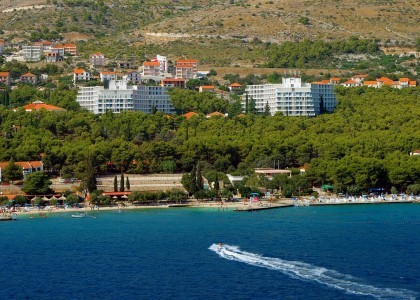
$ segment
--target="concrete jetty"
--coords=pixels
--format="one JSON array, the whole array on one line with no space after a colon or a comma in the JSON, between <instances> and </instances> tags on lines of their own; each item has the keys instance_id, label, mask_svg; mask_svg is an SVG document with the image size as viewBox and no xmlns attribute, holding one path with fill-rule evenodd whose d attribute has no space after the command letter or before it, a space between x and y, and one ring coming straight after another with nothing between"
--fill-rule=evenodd
<instances>
[{"instance_id":1,"label":"concrete jetty","mask_svg":"<svg viewBox=\"0 0 420 300\"><path fill-rule=\"evenodd\" d=\"M246 211L255 211L272 209L288 207L294 206L293 205L292 201L284 201L286 202L276 203L268 204L270 203L264 203L261 205L257 204L257 203L249 205L249 204L237 206L235 209L235 211L243 212Z\"/></svg>"}]
</instances>

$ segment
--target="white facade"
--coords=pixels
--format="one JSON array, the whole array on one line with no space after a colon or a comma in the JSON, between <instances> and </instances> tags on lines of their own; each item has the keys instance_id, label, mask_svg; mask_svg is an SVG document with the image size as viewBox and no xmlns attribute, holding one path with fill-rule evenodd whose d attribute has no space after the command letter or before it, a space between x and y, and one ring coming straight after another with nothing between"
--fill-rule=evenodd
<instances>
[{"instance_id":1,"label":"white facade","mask_svg":"<svg viewBox=\"0 0 420 300\"><path fill-rule=\"evenodd\" d=\"M158 111L166 113L173 113L174 109L165 88L158 86L128 86L126 80L110 80L107 87L102 86L88 87L84 87L80 88L77 98L77 102L79 102L80 106L96 114L103 114L107 111L111 111L117 113L124 111L142 111L146 113L151 113L153 105Z\"/></svg>"},{"instance_id":2,"label":"white facade","mask_svg":"<svg viewBox=\"0 0 420 300\"><path fill-rule=\"evenodd\" d=\"M22 47L24 56L26 61L38 61L42 58L41 57L43 54L44 49L42 45L26 45Z\"/></svg>"},{"instance_id":3,"label":"white facade","mask_svg":"<svg viewBox=\"0 0 420 300\"><path fill-rule=\"evenodd\" d=\"M268 104L271 116L280 111L284 116L315 116L323 112L329 111L333 111L335 107L335 96L332 84L316 84L302 83L300 78L293 78L283 78L281 84L250 85L245 90L246 92L242 99L242 104L245 109L246 103L246 97L248 97L248 104L254 101L256 111L263 112Z\"/></svg>"}]
</instances>

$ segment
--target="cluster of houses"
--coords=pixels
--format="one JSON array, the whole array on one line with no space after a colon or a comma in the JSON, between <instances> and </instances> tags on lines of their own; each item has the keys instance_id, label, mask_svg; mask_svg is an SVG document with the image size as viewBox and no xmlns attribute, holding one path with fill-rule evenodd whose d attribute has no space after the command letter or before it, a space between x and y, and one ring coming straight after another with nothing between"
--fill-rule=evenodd
<instances>
[{"instance_id":1,"label":"cluster of houses","mask_svg":"<svg viewBox=\"0 0 420 300\"><path fill-rule=\"evenodd\" d=\"M369 76L366 74L358 74L360 75L355 75L345 82L341 83L342 86L349 87L365 86L370 87L379 88L383 86L388 86L401 89L401 88L414 87L418 86L416 80L412 80L408 78L401 78L395 81L389 78L385 77L380 77L373 81L369 80L364 80ZM334 84L339 84L341 79L339 78L330 78L330 82Z\"/></svg>"},{"instance_id":2,"label":"cluster of houses","mask_svg":"<svg viewBox=\"0 0 420 300\"><path fill-rule=\"evenodd\" d=\"M45 59L49 63L54 63L63 60L67 56L78 56L77 46L75 44L63 43L55 43L48 41L41 41L30 45L26 45L22 46L22 54L25 61L30 62L41 61L39 60Z\"/></svg>"},{"instance_id":3,"label":"cluster of houses","mask_svg":"<svg viewBox=\"0 0 420 300\"><path fill-rule=\"evenodd\" d=\"M199 64L197 60L190 59L180 60L176 61L175 66L169 66L167 58L164 56L158 55L149 61L145 61L141 67L137 70L130 71L121 77L124 79L133 84L139 84L150 81L161 82L163 86L178 87L182 88L186 86L186 81L190 79L194 79L205 75L203 74L199 74ZM117 80L117 71L101 71L98 76L94 76L84 69L76 68L73 73L73 78L74 82L80 81L99 80L103 82L106 80ZM106 65L106 57L101 53L97 52L90 55L90 62L93 67L102 67Z\"/></svg>"}]
</instances>

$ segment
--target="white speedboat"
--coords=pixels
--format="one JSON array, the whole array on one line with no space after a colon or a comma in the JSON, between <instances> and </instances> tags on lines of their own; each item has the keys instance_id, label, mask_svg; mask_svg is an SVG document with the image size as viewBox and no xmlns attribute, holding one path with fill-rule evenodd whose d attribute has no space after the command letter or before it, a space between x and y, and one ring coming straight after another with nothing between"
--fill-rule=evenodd
<instances>
[{"instance_id":1,"label":"white speedboat","mask_svg":"<svg viewBox=\"0 0 420 300\"><path fill-rule=\"evenodd\" d=\"M72 214L71 217L74 218L83 218L87 216L87 213L78 213L76 214Z\"/></svg>"}]
</instances>

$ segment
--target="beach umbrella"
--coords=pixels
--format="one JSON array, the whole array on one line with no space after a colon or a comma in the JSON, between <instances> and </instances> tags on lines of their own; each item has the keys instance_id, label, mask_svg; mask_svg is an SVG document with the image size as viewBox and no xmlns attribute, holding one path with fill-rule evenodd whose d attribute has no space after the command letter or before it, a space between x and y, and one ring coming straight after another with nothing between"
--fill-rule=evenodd
<instances>
[{"instance_id":1,"label":"beach umbrella","mask_svg":"<svg viewBox=\"0 0 420 300\"><path fill-rule=\"evenodd\" d=\"M115 196L111 198L115 199L119 199L118 198L117 196Z\"/></svg>"},{"instance_id":2,"label":"beach umbrella","mask_svg":"<svg viewBox=\"0 0 420 300\"><path fill-rule=\"evenodd\" d=\"M45 195L42 199L42 200L46 201L49 200Z\"/></svg>"},{"instance_id":3,"label":"beach umbrella","mask_svg":"<svg viewBox=\"0 0 420 300\"><path fill-rule=\"evenodd\" d=\"M66 198L63 194L62 196L57 199L61 200L66 200Z\"/></svg>"},{"instance_id":4,"label":"beach umbrella","mask_svg":"<svg viewBox=\"0 0 420 300\"><path fill-rule=\"evenodd\" d=\"M128 196L126 195L124 195L120 198L127 199L128 199Z\"/></svg>"}]
</instances>

